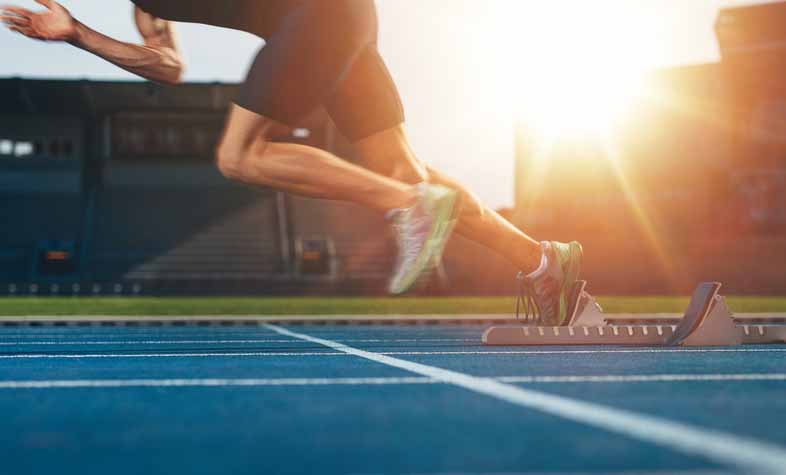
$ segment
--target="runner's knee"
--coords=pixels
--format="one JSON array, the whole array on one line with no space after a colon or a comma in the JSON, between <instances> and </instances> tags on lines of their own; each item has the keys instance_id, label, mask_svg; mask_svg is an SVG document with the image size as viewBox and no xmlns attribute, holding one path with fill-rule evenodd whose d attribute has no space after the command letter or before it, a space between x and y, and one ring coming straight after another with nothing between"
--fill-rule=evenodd
<instances>
[{"instance_id":1,"label":"runner's knee","mask_svg":"<svg viewBox=\"0 0 786 475\"><path fill-rule=\"evenodd\" d=\"M233 144L222 141L217 147L215 153L217 169L227 178L233 180L242 181L246 178L253 172L256 176L264 167L254 165L254 162L264 163L265 157L268 147L269 141L262 139L258 139L250 145L244 146L237 146Z\"/></svg>"},{"instance_id":2,"label":"runner's knee","mask_svg":"<svg viewBox=\"0 0 786 475\"><path fill-rule=\"evenodd\" d=\"M242 160L243 152L241 148L232 146L223 142L216 147L215 154L216 165L221 174L230 179L239 179L240 175L240 164Z\"/></svg>"},{"instance_id":3,"label":"runner's knee","mask_svg":"<svg viewBox=\"0 0 786 475\"><path fill-rule=\"evenodd\" d=\"M388 176L396 180L409 184L417 184L425 181L429 181L430 177L426 168L407 162L403 163L395 163L390 167Z\"/></svg>"},{"instance_id":4,"label":"runner's knee","mask_svg":"<svg viewBox=\"0 0 786 475\"><path fill-rule=\"evenodd\" d=\"M461 209L459 214L463 217L483 218L486 214L486 209L483 205L478 197L462 185L457 182L442 175L429 167L428 171L431 183L443 185L456 191L459 193Z\"/></svg>"}]
</instances>

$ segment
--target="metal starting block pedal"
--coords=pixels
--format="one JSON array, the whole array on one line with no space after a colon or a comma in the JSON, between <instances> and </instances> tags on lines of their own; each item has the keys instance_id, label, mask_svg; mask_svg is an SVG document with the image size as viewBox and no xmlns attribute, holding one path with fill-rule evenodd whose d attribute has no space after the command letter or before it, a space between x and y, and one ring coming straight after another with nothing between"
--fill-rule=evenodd
<instances>
[{"instance_id":1,"label":"metal starting block pedal","mask_svg":"<svg viewBox=\"0 0 786 475\"><path fill-rule=\"evenodd\" d=\"M482 340L485 345L506 346L585 345L656 346L730 346L742 344L786 343L786 326L736 324L723 296L718 294L722 284L715 282L702 283L698 286L684 315L675 325L654 324L650 325L617 325L607 322L597 301L585 291L586 281L577 281L571 293L568 315L569 326L551 327L528 325L508 325L491 327L484 333Z\"/></svg>"}]
</instances>

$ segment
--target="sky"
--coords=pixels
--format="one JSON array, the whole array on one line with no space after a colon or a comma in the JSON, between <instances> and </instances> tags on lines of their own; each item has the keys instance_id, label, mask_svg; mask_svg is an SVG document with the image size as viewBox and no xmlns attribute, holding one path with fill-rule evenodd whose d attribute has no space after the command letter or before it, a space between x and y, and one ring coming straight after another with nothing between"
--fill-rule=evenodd
<instances>
[{"instance_id":1,"label":"sky","mask_svg":"<svg viewBox=\"0 0 786 475\"><path fill-rule=\"evenodd\" d=\"M762 2L712 0L377 0L380 18L380 49L399 87L407 114L407 125L413 147L423 161L466 184L493 208L511 206L513 199L513 134L515 120L528 103L554 94L569 81L587 81L589 77L603 83L640 74L655 68L719 60L713 26L719 7ZM66 45L39 43L2 30L0 34L0 76L106 79L130 79L134 77L89 54ZM264 44L258 38L244 33L198 25L177 25L179 39L187 65L186 80L205 81L241 81L256 50ZM125 41L139 41L131 18L131 3L126 0L65 0L61 1L80 21L106 34ZM37 9L32 0L5 0L9 3ZM595 100L604 101L599 93Z\"/></svg>"}]
</instances>

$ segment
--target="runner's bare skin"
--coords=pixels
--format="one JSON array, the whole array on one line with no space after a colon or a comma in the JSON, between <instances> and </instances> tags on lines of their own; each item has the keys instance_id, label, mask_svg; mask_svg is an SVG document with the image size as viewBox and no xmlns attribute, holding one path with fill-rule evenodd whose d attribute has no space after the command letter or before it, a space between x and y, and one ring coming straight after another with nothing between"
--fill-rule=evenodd
<instances>
[{"instance_id":1,"label":"runner's bare skin","mask_svg":"<svg viewBox=\"0 0 786 475\"><path fill-rule=\"evenodd\" d=\"M496 252L510 260L517 268L525 271L535 269L540 262L542 251L540 244L493 210L482 204L479 198L460 183L418 160L409 142L403 125L401 125L354 143L355 148L365 167L376 172L407 183L416 183L424 181L445 185L460 192L463 205L456 229L457 233Z\"/></svg>"},{"instance_id":2,"label":"runner's bare skin","mask_svg":"<svg viewBox=\"0 0 786 475\"><path fill-rule=\"evenodd\" d=\"M445 185L459 192L464 200L456 231L468 238L499 252L521 270L532 271L538 267L542 256L541 245L484 205L462 185L425 165L416 158L410 146L402 123L353 141L365 168L354 165L320 149L296 144L274 143L269 140L282 125L278 121L234 104L231 108L225 131L216 153L218 168L229 178L253 185L270 186L309 197L350 201L382 211L405 207L411 204L416 193L414 184L426 181ZM136 6L134 10L134 19L142 39L141 45L122 42L95 31L72 17L68 10L52 0L35 0L46 9L37 11L11 6L3 7L0 19L13 31L41 41L66 42L92 53L126 70L149 80L169 84L178 84L183 76L184 66L175 37L172 22L158 18Z\"/></svg>"}]
</instances>

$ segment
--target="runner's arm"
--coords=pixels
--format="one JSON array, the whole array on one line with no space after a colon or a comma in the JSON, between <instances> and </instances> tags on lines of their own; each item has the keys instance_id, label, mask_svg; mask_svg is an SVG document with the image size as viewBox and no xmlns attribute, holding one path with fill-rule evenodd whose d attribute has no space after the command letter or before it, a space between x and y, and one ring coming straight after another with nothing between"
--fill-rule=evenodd
<instances>
[{"instance_id":1,"label":"runner's arm","mask_svg":"<svg viewBox=\"0 0 786 475\"><path fill-rule=\"evenodd\" d=\"M170 84L175 84L180 82L184 69L184 65L176 44L173 26L170 22L155 17L136 7L134 13L136 26L143 39L143 45L138 45L122 42L109 37L93 30L81 23L77 22L75 38L69 43L94 54L126 70L149 80Z\"/></svg>"},{"instance_id":2,"label":"runner's arm","mask_svg":"<svg viewBox=\"0 0 786 475\"><path fill-rule=\"evenodd\" d=\"M96 55L128 71L150 80L170 84L178 83L182 76L184 65L176 45L174 31L171 23L153 16L136 7L134 12L135 22L143 40L142 46L119 41L95 31L73 18L69 11L53 0L34 0L46 8L41 11L32 11L28 9L12 6L4 6L0 12L0 19L9 29L33 39L54 42L66 42Z\"/></svg>"}]
</instances>

